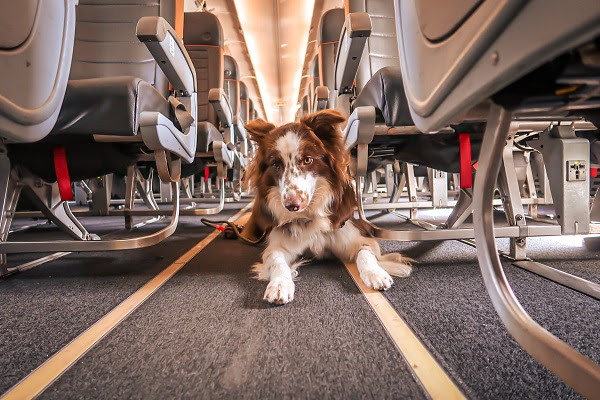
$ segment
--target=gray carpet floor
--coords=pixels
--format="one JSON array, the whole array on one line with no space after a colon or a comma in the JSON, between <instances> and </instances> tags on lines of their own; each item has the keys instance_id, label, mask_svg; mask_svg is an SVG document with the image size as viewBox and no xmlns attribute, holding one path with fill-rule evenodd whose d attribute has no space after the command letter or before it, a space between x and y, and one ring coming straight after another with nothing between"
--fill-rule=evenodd
<instances>
[{"instance_id":1,"label":"gray carpet floor","mask_svg":"<svg viewBox=\"0 0 600 400\"><path fill-rule=\"evenodd\" d=\"M382 246L385 251L399 251L417 260L413 274L405 279L396 279L396 285L386 294L391 303L467 394L479 399L561 399L578 397L573 391L526 353L508 334L494 310L483 283L477 262L475 249L460 242L404 244L386 241ZM595 361L600 363L600 342L597 337L600 326L600 302L515 267L504 262L508 279L521 303L534 319L547 329ZM531 244L530 256L539 261L583 277L598 279L598 255L581 249L544 251L541 239L534 239Z\"/></svg>"},{"instance_id":2,"label":"gray carpet floor","mask_svg":"<svg viewBox=\"0 0 600 400\"><path fill-rule=\"evenodd\" d=\"M423 391L348 274L339 262L317 263L304 268L297 283L297 291L295 301L285 307L270 306L261 299L267 283L250 279L249 265L259 259L260 249L219 238L187 265L150 299L44 393L41 398L183 398L187 399L288 398L383 398L388 399L425 398Z\"/></svg>"},{"instance_id":3,"label":"gray carpet floor","mask_svg":"<svg viewBox=\"0 0 600 400\"><path fill-rule=\"evenodd\" d=\"M108 312L213 230L197 223L197 218L183 217L175 234L158 245L146 249L99 253L74 253L36 268L0 280L0 368L0 394L16 383L61 348ZM102 233L116 231L123 228L122 218L83 219L85 225L94 227L90 231ZM62 236L56 229L46 225L16 234L14 240L32 240ZM11 266L39 258L44 254L15 254L8 257ZM134 234L150 233L165 225L160 222L142 228ZM238 204L218 216L225 219L237 212Z\"/></svg>"},{"instance_id":4,"label":"gray carpet floor","mask_svg":"<svg viewBox=\"0 0 600 400\"><path fill-rule=\"evenodd\" d=\"M261 249L219 237L42 394L42 398L64 399L95 398L213 398L423 398L427 397L340 262L314 262L301 270L294 302L284 307L272 307L261 300L266 284L250 278L249 266L259 259ZM575 393L523 351L504 329L492 306L481 279L474 249L460 242L414 243L382 242L383 251L400 251L417 260L413 276L398 280L385 296L468 397L486 399L547 399L578 398ZM158 246L136 251L71 254L65 258L0 281L0 372L0 393L9 388L213 230L200 226L197 218L183 217L176 234ZM507 276L522 304L536 321L598 363L600 359L600 304L588 297L506 264ZM529 238L529 257L599 283L599 251L577 246L576 241L551 238ZM28 238L57 235L52 227L44 226L26 232ZM94 225L94 232L107 232L122 228L122 219L112 223ZM12 265L41 256L13 255L10 260ZM215 218L224 220L241 205L228 205L229 210ZM507 247L507 240L499 240L500 248ZM157 224L142 229L147 231L159 228ZM387 223L398 221L386 216Z\"/></svg>"}]
</instances>

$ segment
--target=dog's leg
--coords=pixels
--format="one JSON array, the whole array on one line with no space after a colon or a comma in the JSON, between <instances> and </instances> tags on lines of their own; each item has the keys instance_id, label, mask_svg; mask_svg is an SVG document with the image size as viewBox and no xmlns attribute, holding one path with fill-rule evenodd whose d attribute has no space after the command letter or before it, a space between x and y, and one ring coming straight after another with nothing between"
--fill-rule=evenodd
<instances>
[{"instance_id":1,"label":"dog's leg","mask_svg":"<svg viewBox=\"0 0 600 400\"><path fill-rule=\"evenodd\" d=\"M377 290L386 290L390 288L393 283L392 277L380 266L376 257L370 249L366 248L362 248L358 253L356 261L357 266L361 279L369 288Z\"/></svg>"},{"instance_id":2,"label":"dog's leg","mask_svg":"<svg viewBox=\"0 0 600 400\"><path fill-rule=\"evenodd\" d=\"M337 230L331 239L329 245L331 250L337 257L346 262L356 262L359 273L362 280L369 288L377 290L386 290L390 288L393 283L390 273L400 276L407 276L410 272L410 267L403 262L402 258L398 253L395 257L389 256L381 257L378 243L374 239L365 237L361 233L353 222L345 224L343 228ZM378 260L379 257L384 258L393 258L393 259L382 261L382 265Z\"/></svg>"},{"instance_id":3,"label":"dog's leg","mask_svg":"<svg viewBox=\"0 0 600 400\"><path fill-rule=\"evenodd\" d=\"M279 250L270 251L267 249L264 257L263 264L266 271L269 275L269 282L264 295L264 299L273 304L277 304L281 305L286 304L292 301L294 297L295 284L292 279L292 271L288 261L290 256L284 252Z\"/></svg>"}]
</instances>

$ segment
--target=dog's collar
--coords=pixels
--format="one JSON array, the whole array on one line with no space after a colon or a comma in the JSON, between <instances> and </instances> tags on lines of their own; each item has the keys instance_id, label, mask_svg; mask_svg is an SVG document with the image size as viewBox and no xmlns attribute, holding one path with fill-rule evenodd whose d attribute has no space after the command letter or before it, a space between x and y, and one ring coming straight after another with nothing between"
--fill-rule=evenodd
<instances>
[{"instance_id":1,"label":"dog's collar","mask_svg":"<svg viewBox=\"0 0 600 400\"><path fill-rule=\"evenodd\" d=\"M299 218L292 221L287 222L283 224L279 225L280 228L287 229L294 224L298 224L306 226L312 222L312 220L307 218ZM344 227L349 218L346 219L341 221L338 227L340 229Z\"/></svg>"},{"instance_id":2,"label":"dog's collar","mask_svg":"<svg viewBox=\"0 0 600 400\"><path fill-rule=\"evenodd\" d=\"M278 226L282 228L287 228L291 226L291 225L298 224L306 226L312 222L312 220L307 218L300 218L293 220L280 225Z\"/></svg>"}]
</instances>

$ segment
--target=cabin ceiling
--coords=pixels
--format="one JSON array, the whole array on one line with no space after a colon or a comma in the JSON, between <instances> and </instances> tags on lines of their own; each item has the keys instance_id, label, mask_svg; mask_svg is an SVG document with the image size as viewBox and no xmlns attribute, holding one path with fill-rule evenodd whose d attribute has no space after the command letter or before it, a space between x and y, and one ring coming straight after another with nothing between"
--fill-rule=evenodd
<instances>
[{"instance_id":1,"label":"cabin ceiling","mask_svg":"<svg viewBox=\"0 0 600 400\"><path fill-rule=\"evenodd\" d=\"M259 116L277 125L293 121L297 109L301 79L307 68L307 56L312 57L316 51L316 33L321 14L328 9L342 6L344 0L206 0L207 9L217 15L222 25L225 37L225 53L235 58L239 66L242 79L248 87L250 97L254 100ZM199 11L200 0L185 0L185 12ZM261 99L258 105L256 99Z\"/></svg>"}]
</instances>

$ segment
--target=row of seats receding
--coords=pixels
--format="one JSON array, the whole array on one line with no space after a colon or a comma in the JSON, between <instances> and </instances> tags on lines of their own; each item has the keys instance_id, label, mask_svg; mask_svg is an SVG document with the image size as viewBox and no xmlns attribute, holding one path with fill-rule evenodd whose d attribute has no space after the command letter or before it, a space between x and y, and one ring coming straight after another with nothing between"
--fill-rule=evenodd
<instances>
[{"instance_id":1,"label":"row of seats receding","mask_svg":"<svg viewBox=\"0 0 600 400\"><path fill-rule=\"evenodd\" d=\"M419 117L420 109L414 107L421 99L411 99L412 91L405 91L405 85L423 87L428 85L428 74L418 74L419 70L431 65L418 58L419 54L399 57L399 43L396 28L399 22L393 2L355 0L346 2L346 8L329 10L323 14L318 32L318 50L308 64L310 76L304 82L306 94L302 98L297 118L324 107L335 108L350 118L345 130L346 145L359 155L358 170L369 180L378 180L379 175L388 180L390 170L406 175L398 167L398 162L411 165L410 179L405 177L405 181L416 181L424 183L418 190L432 192L439 182L432 182L437 175L443 174L454 194L462 193L459 189L471 189L472 179L458 179L472 177L478 159L486 123L486 112L491 103L489 93L466 105L451 118L447 115L444 124L431 125L426 118L420 117L413 121L413 116ZM591 175L598 166L596 113L589 103L578 107L578 113L564 109L549 118L542 114L531 117L535 124L523 125L523 131L540 131L550 126L558 118L561 124L573 124L577 135L586 137L592 144L589 167ZM490 97L495 101L509 105L518 101L523 103L520 119L540 101L540 89L524 87L534 92L529 98L510 87ZM555 97L547 108L564 107L564 97L558 101L552 90L562 91L561 85L572 91L577 87L561 82L551 87L548 95ZM417 82L402 75L401 58L405 65L415 64L415 75L421 80ZM566 54L558 66L556 60L543 67L556 75L560 68L564 68ZM571 68L571 74L589 73L581 63ZM560 221L564 233L573 232L573 224ZM444 198L442 205L437 200L425 207L455 205ZM329 95L323 103L319 100L319 86ZM437 97L439 91L429 84L431 91L425 98ZM575 82L582 77L564 75L561 80ZM368 146L369 157L360 157L365 151L357 151L360 146ZM523 162L521 155L536 156L520 149L518 163ZM536 178L547 173L534 169L530 171ZM536 196L535 188L528 182L530 193L526 196ZM387 172L372 176L373 171L383 171L383 167L389 168ZM451 62L452 55L446 54L445 62ZM531 133L526 136L519 135L519 141L529 137ZM456 220L451 219L449 226L455 226ZM537 74L549 74L543 68ZM538 198L534 205L542 204Z\"/></svg>"},{"instance_id":2,"label":"row of seats receding","mask_svg":"<svg viewBox=\"0 0 600 400\"><path fill-rule=\"evenodd\" d=\"M318 50L307 62L309 75L303 81L297 119L322 108L335 108L349 118L343 132L347 148L352 152L359 215L376 237L402 241L425 240L476 239L480 266L489 294L507 329L536 358L584 396L593 396L600 389L600 367L544 330L523 311L505 279L495 245L495 237L510 238L510 256L523 268L532 268L526 254L527 237L598 232L600 219L597 170L600 165L600 79L600 8L597 2L581 1L575 9L560 1L505 2L449 1L443 4L413 0L348 0L342 8L323 13L317 34ZM410 209L409 220L424 230L383 229L367 220L367 210ZM441 226L416 220L418 208L453 207L446 221ZM538 273L572 287L581 287L576 277L562 275L538 266ZM494 227L492 207L503 207L507 224ZM554 209L554 219L544 219L538 208ZM561 27L547 29L559 18ZM465 223L472 215L473 227Z\"/></svg>"},{"instance_id":3,"label":"row of seats receding","mask_svg":"<svg viewBox=\"0 0 600 400\"><path fill-rule=\"evenodd\" d=\"M89 251L145 247L156 243L173 233L180 213L199 215L216 213L222 209L227 189L234 198L239 199L241 175L252 150L247 141L243 124L256 116L256 109L234 59L224 53L223 31L217 16L207 11L183 13L174 0L147 1L124 3L119 1L67 0L57 3L29 0L8 5L2 11L0 30L4 39L0 42L3 80L0 86L1 185L3 192L0 251L3 266L6 253L70 250ZM95 214L124 215L129 229L135 215L172 215L171 222L156 233L133 239L102 240L87 231L69 207L74 183L93 192ZM38 242L8 242L7 238L12 220L16 215L20 194L24 194L37 209L74 239L70 241ZM206 181L208 167L216 169L217 207L194 207L179 211L179 202L198 203L205 199L194 198L193 179L196 174ZM169 191L173 206L170 211L158 208L153 188L154 170ZM112 176L125 182L124 210L110 209ZM136 208L136 192L140 199L150 210ZM180 199L180 182L185 189L186 198ZM8 273L1 265L0 274Z\"/></svg>"}]
</instances>

